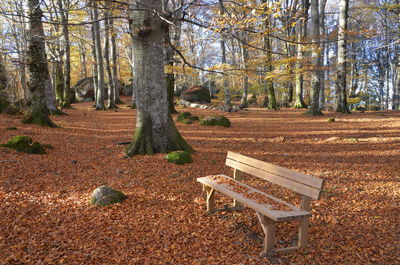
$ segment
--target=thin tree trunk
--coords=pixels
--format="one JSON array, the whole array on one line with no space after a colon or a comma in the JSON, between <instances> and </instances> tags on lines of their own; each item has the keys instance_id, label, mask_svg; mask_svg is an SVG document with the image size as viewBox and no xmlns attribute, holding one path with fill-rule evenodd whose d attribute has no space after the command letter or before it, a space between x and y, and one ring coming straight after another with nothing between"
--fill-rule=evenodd
<instances>
[{"instance_id":1,"label":"thin tree trunk","mask_svg":"<svg viewBox=\"0 0 400 265\"><path fill-rule=\"evenodd\" d=\"M63 107L69 107L71 103L72 96L71 95L71 59L70 44L68 24L68 12L63 5L63 1L62 0L58 0L58 4L60 11L62 27L62 31L64 39L65 51L65 59L64 76L65 74L64 83L64 101L62 104ZM64 3L66 3L68 9L69 7L69 0L64 0Z\"/></svg>"},{"instance_id":2,"label":"thin tree trunk","mask_svg":"<svg viewBox=\"0 0 400 265\"><path fill-rule=\"evenodd\" d=\"M179 133L168 110L167 90L165 85L164 64L164 49L163 44L165 39L165 35L168 25L157 16L153 10L160 12L162 8L162 1L154 0L131 0L130 5L132 9L132 30L134 61L134 79L136 93L137 113L136 129L132 142L127 150L127 155L162 153L178 150L193 151Z\"/></svg>"},{"instance_id":3,"label":"thin tree trunk","mask_svg":"<svg viewBox=\"0 0 400 265\"><path fill-rule=\"evenodd\" d=\"M224 88L223 88L225 93L224 100L224 110L226 111L230 111L232 108L230 92L230 90L227 77L225 75L223 78L223 84ZM224 66L225 65L227 61L226 58L226 49L225 38L222 33L220 42L221 50L221 62ZM220 6L220 13L222 17L225 12L225 10L223 0L219 0Z\"/></svg>"},{"instance_id":4,"label":"thin tree trunk","mask_svg":"<svg viewBox=\"0 0 400 265\"><path fill-rule=\"evenodd\" d=\"M96 105L95 109L98 110L105 110L104 99L105 84L104 77L104 72L103 57L102 53L101 40L100 27L98 11L96 1L93 1L94 26L95 40L95 44L97 63L97 68L98 80L96 101Z\"/></svg>"},{"instance_id":5,"label":"thin tree trunk","mask_svg":"<svg viewBox=\"0 0 400 265\"><path fill-rule=\"evenodd\" d=\"M249 56L249 52L246 46L242 44L240 45L241 51L242 63L244 71L243 82L243 92L241 102L242 107L247 107L248 105L247 99L248 95L249 84L248 71L248 65L247 67ZM243 40L247 41L247 36L244 36Z\"/></svg>"},{"instance_id":6,"label":"thin tree trunk","mask_svg":"<svg viewBox=\"0 0 400 265\"><path fill-rule=\"evenodd\" d=\"M338 87L337 93L338 95L336 112L346 113L350 113L347 104L347 90L346 88L347 84L346 80L347 66L347 42L346 38L348 10L348 6L349 2L348 0L340 0L339 7L339 20L338 43L338 57L337 61L338 67L337 77Z\"/></svg>"},{"instance_id":7,"label":"thin tree trunk","mask_svg":"<svg viewBox=\"0 0 400 265\"><path fill-rule=\"evenodd\" d=\"M397 75L396 79L394 83L395 84L393 90L394 90L393 95L393 110L397 110L399 109L400 101L400 59L397 63L397 65L396 69Z\"/></svg>"},{"instance_id":8,"label":"thin tree trunk","mask_svg":"<svg viewBox=\"0 0 400 265\"><path fill-rule=\"evenodd\" d=\"M94 101L97 102L98 81L98 73L97 68L98 70L97 61L96 43L95 24L96 23L92 23L91 29L92 45L92 54L93 58L92 71L93 77L92 75L93 81L94 97ZM92 9L91 12L90 11L92 21L94 21L94 12Z\"/></svg>"},{"instance_id":9,"label":"thin tree trunk","mask_svg":"<svg viewBox=\"0 0 400 265\"><path fill-rule=\"evenodd\" d=\"M116 41L116 34L114 28L114 19L112 18L110 19L109 20L109 27L111 36L112 64L112 73L114 85L114 100L115 104L119 104L122 103L120 99L120 91L118 77L118 73L117 69L118 63L117 46Z\"/></svg>"},{"instance_id":10,"label":"thin tree trunk","mask_svg":"<svg viewBox=\"0 0 400 265\"><path fill-rule=\"evenodd\" d=\"M311 96L310 105L307 114L316 115L323 115L319 108L319 94L321 86L320 73L321 69L320 68L320 61L321 63L320 57L321 55L319 51L320 34L319 31L319 15L318 0L311 0L311 37L313 44L312 45L311 64L312 62L311 79Z\"/></svg>"},{"instance_id":11,"label":"thin tree trunk","mask_svg":"<svg viewBox=\"0 0 400 265\"><path fill-rule=\"evenodd\" d=\"M31 93L31 104L26 112L25 111L23 122L26 123L34 123L42 126L57 127L50 119L49 116L50 112L47 106L46 97L46 92L45 90L49 83L51 88L50 77L45 50L45 45L44 40L45 38L42 21L42 15L43 13L41 9L39 0L28 0L29 16L29 26L28 37L29 44L27 57L28 55L29 83L29 89Z\"/></svg>"},{"instance_id":12,"label":"thin tree trunk","mask_svg":"<svg viewBox=\"0 0 400 265\"><path fill-rule=\"evenodd\" d=\"M322 36L321 40L320 49L320 67L322 68L320 71L321 86L320 90L319 99L319 106L321 110L324 109L325 99L325 69L324 71L325 66L325 62L324 58L325 52L325 46L326 46L324 42L328 39L326 38L325 21L325 11L326 1L328 0L320 0L319 13L319 27L320 35Z\"/></svg>"},{"instance_id":13,"label":"thin tree trunk","mask_svg":"<svg viewBox=\"0 0 400 265\"><path fill-rule=\"evenodd\" d=\"M265 89L268 93L268 99L267 103L268 105L268 109L273 110L279 110L279 108L277 104L276 99L273 80L271 76L272 76L274 69L273 65L272 64L272 48L270 34L268 34L270 33L266 34L264 38L264 42L265 56L266 64L265 68L266 72L264 76L266 79L264 83L265 87ZM268 15L267 13L264 26L266 31L269 31L271 28L271 21L269 13ZM265 105L266 101L265 103L262 105Z\"/></svg>"},{"instance_id":14,"label":"thin tree trunk","mask_svg":"<svg viewBox=\"0 0 400 265\"><path fill-rule=\"evenodd\" d=\"M109 19L106 17L109 17L109 12L105 9L104 15L106 19L104 21L104 26L105 30L104 37L104 57L106 65L106 70L108 78L108 103L107 108L109 109L113 109L117 108L116 104L115 103L115 93L114 82L111 68L110 57L110 34Z\"/></svg>"},{"instance_id":15,"label":"thin tree trunk","mask_svg":"<svg viewBox=\"0 0 400 265\"><path fill-rule=\"evenodd\" d=\"M303 44L297 44L297 58L295 66L295 95L296 99L293 107L296 108L306 108L306 103L305 105L303 97L304 89L303 85L304 77L302 72L303 62ZM307 34L307 24L308 18L309 0L302 0L301 15L302 19L298 23L297 37L297 41L300 42L305 41Z\"/></svg>"}]
</instances>

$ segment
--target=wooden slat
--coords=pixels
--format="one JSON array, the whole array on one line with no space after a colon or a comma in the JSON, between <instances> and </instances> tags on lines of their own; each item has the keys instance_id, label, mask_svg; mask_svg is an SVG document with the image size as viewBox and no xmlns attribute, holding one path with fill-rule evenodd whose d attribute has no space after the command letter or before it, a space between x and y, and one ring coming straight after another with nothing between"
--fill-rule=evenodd
<instances>
[{"instance_id":1,"label":"wooden slat","mask_svg":"<svg viewBox=\"0 0 400 265\"><path fill-rule=\"evenodd\" d=\"M231 159L263 170L292 180L312 187L318 189L323 189L324 180L313 176L308 175L282 167L275 165L262 161L249 157L234 152L228 151L227 155L227 159Z\"/></svg>"},{"instance_id":2,"label":"wooden slat","mask_svg":"<svg viewBox=\"0 0 400 265\"><path fill-rule=\"evenodd\" d=\"M233 181L240 185L249 189L249 192L256 192L265 196L279 203L281 203L291 208L293 211L283 211L271 210L268 206L263 204L259 204L256 202L243 196L243 195L228 189L227 184L219 184L212 180L207 177L197 178L197 181L218 191L240 202L248 207L260 212L275 221L287 221L287 220L303 218L312 215L308 212L300 209L286 202L268 194L259 191L249 186L242 183L238 182L227 176L223 175L218 175L228 178Z\"/></svg>"},{"instance_id":3,"label":"wooden slat","mask_svg":"<svg viewBox=\"0 0 400 265\"><path fill-rule=\"evenodd\" d=\"M320 195L320 190L291 180L280 176L269 173L261 169L250 166L230 159L226 159L226 165L240 170L241 171L258 177L264 179L292 190L298 193L315 199L319 199Z\"/></svg>"}]
</instances>

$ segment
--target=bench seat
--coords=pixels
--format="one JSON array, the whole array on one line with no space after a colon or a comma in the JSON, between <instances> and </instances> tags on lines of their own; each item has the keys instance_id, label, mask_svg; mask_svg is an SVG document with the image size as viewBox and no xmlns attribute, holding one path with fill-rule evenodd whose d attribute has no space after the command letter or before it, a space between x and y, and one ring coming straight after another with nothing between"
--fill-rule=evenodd
<instances>
[{"instance_id":1,"label":"bench seat","mask_svg":"<svg viewBox=\"0 0 400 265\"><path fill-rule=\"evenodd\" d=\"M303 210L273 196L262 192L222 174L215 175L197 178L197 181L213 189L231 197L244 205L261 213L273 220L278 222L281 221L286 221L296 219L300 219L311 216L310 212Z\"/></svg>"}]
</instances>

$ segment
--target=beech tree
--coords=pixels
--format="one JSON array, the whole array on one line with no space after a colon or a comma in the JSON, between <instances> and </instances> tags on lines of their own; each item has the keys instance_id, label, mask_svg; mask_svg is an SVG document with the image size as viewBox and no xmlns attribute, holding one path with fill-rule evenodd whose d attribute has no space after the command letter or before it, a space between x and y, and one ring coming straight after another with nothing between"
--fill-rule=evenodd
<instances>
[{"instance_id":1,"label":"beech tree","mask_svg":"<svg viewBox=\"0 0 400 265\"><path fill-rule=\"evenodd\" d=\"M168 31L168 25L161 19L159 15L162 9L162 2L157 0L131 0L130 2L132 25L133 51L134 63L133 63L135 94L135 98L137 109L137 116L136 129L132 141L127 150L127 155L130 156L137 154L165 153L170 151L181 150L192 152L193 150L182 137L178 131L168 110L167 90L166 88L164 70L164 46L165 35Z\"/></svg>"},{"instance_id":2,"label":"beech tree","mask_svg":"<svg viewBox=\"0 0 400 265\"><path fill-rule=\"evenodd\" d=\"M321 77L320 70L321 72L320 66L321 60L320 58L321 54L319 50L320 35L319 28L319 0L311 0L310 10L311 12L311 34L311 38L313 43L312 45L311 62L312 66L311 75L311 93L309 110L307 112L308 114L315 115L322 115L322 114L319 108L319 94L321 87Z\"/></svg>"},{"instance_id":3,"label":"beech tree","mask_svg":"<svg viewBox=\"0 0 400 265\"><path fill-rule=\"evenodd\" d=\"M31 103L26 112L25 113L23 121L25 123L32 123L44 126L57 127L50 119L49 116L50 112L46 100L46 89L52 90L51 82L49 73L44 41L45 37L43 29L42 18L43 13L41 9L39 0L28 0L28 6L29 10L28 14L29 18L28 43L28 54L27 52L28 60L27 60L29 75L29 81L28 86L31 96Z\"/></svg>"},{"instance_id":4,"label":"beech tree","mask_svg":"<svg viewBox=\"0 0 400 265\"><path fill-rule=\"evenodd\" d=\"M347 72L347 42L346 37L348 14L348 10L349 0L340 0L339 7L339 18L338 41L338 56L337 63L338 67L337 74L337 89L336 93L337 97L337 103L336 112L349 113L347 102L346 76Z\"/></svg>"},{"instance_id":5,"label":"beech tree","mask_svg":"<svg viewBox=\"0 0 400 265\"><path fill-rule=\"evenodd\" d=\"M97 82L96 101L96 105L95 110L105 110L104 99L105 88L104 71L103 55L101 43L100 25L99 18L99 13L96 1L93 1L93 16L94 22L93 20L94 42L94 47L96 55L97 71Z\"/></svg>"}]
</instances>

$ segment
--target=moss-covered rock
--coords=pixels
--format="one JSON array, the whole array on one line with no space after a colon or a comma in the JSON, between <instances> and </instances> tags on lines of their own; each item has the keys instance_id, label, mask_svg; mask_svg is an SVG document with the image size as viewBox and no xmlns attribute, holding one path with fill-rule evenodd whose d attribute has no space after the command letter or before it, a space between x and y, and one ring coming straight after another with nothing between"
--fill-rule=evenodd
<instances>
[{"instance_id":1,"label":"moss-covered rock","mask_svg":"<svg viewBox=\"0 0 400 265\"><path fill-rule=\"evenodd\" d=\"M217 126L230 127L231 125L231 123L229 119L224 116L213 116L211 117L207 117L200 119L200 124L206 126Z\"/></svg>"},{"instance_id":2,"label":"moss-covered rock","mask_svg":"<svg viewBox=\"0 0 400 265\"><path fill-rule=\"evenodd\" d=\"M194 116L189 112L183 112L179 114L177 118L177 121L182 123L185 124L192 124L194 120L195 121L198 121L200 117Z\"/></svg>"},{"instance_id":3,"label":"moss-covered rock","mask_svg":"<svg viewBox=\"0 0 400 265\"><path fill-rule=\"evenodd\" d=\"M194 122L192 120L188 119L184 119L180 121L181 123L186 124L191 124Z\"/></svg>"},{"instance_id":4,"label":"moss-covered rock","mask_svg":"<svg viewBox=\"0 0 400 265\"><path fill-rule=\"evenodd\" d=\"M0 146L9 148L14 149L18 152L24 152L30 154L44 154L46 153L45 148L49 148L49 145L41 145L43 144L37 142L33 142L33 138L26 136L16 136L12 138L5 144L1 144Z\"/></svg>"},{"instance_id":5,"label":"moss-covered rock","mask_svg":"<svg viewBox=\"0 0 400 265\"><path fill-rule=\"evenodd\" d=\"M119 191L107 186L101 186L97 188L93 191L93 192L90 199L90 203L91 205L104 206L116 203L119 203L125 200L128 197L123 192Z\"/></svg>"},{"instance_id":6,"label":"moss-covered rock","mask_svg":"<svg viewBox=\"0 0 400 265\"><path fill-rule=\"evenodd\" d=\"M331 117L327 119L327 122L335 122L335 118Z\"/></svg>"},{"instance_id":7,"label":"moss-covered rock","mask_svg":"<svg viewBox=\"0 0 400 265\"><path fill-rule=\"evenodd\" d=\"M193 161L192 157L191 156L188 152L184 151L173 151L175 152L168 153L165 157L165 158L169 163L182 164L192 163Z\"/></svg>"}]
</instances>

